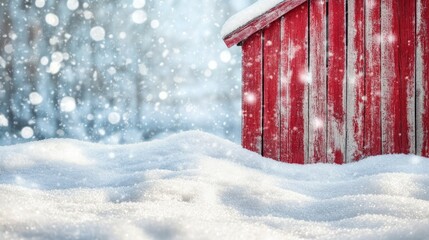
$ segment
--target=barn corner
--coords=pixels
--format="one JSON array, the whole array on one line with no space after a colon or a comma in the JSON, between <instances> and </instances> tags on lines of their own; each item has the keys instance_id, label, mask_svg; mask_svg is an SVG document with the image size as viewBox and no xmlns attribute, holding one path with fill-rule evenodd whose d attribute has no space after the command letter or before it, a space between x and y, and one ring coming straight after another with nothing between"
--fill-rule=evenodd
<instances>
[{"instance_id":1,"label":"barn corner","mask_svg":"<svg viewBox=\"0 0 429 240\"><path fill-rule=\"evenodd\" d=\"M332 1L322 0L261 0L231 17L223 26L222 35L227 46L241 45L243 53L242 65L243 73L243 112L242 141L243 147L273 159L291 163L335 163L340 164L359 160L368 156L399 153L429 156L429 47L429 1L419 0L373 0L370 5L364 0L351 1L343 0Z\"/></svg>"}]
</instances>

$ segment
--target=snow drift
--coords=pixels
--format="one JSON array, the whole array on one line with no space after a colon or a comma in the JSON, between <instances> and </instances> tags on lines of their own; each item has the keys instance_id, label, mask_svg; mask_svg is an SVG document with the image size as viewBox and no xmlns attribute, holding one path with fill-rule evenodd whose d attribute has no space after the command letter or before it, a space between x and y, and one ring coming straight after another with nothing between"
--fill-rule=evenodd
<instances>
[{"instance_id":1,"label":"snow drift","mask_svg":"<svg viewBox=\"0 0 429 240\"><path fill-rule=\"evenodd\" d=\"M410 155L393 155L368 158L360 162L341 166L321 164L301 166L281 163L266 159L246 150L235 144L201 132L187 132L151 142L131 145L102 145L69 140L49 140L0 148L0 239L30 238L35 239L190 239L259 239L263 238L298 239L427 239L429 235L429 159Z\"/></svg>"}]
</instances>

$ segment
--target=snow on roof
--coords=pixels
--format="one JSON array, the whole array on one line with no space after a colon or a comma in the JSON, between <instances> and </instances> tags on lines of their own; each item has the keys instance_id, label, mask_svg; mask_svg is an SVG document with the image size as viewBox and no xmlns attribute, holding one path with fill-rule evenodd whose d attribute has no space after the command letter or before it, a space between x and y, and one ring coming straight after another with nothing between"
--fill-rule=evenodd
<instances>
[{"instance_id":1,"label":"snow on roof","mask_svg":"<svg viewBox=\"0 0 429 240\"><path fill-rule=\"evenodd\" d=\"M298 165L282 163L265 158L244 149L239 145L202 132L187 132L174 135L162 140L130 145L102 145L62 139L54 139L0 148L0 239L61 239L71 237L78 239L248 239L425 239L429 234L429 159L410 155L390 155L374 157L355 163L343 165L325 164Z\"/></svg>"},{"instance_id":2,"label":"snow on roof","mask_svg":"<svg viewBox=\"0 0 429 240\"><path fill-rule=\"evenodd\" d=\"M221 30L221 36L229 47L238 43L257 31L266 26L283 15L306 1L307 0L259 0L250 6L232 16L226 21Z\"/></svg>"},{"instance_id":3,"label":"snow on roof","mask_svg":"<svg viewBox=\"0 0 429 240\"><path fill-rule=\"evenodd\" d=\"M273 8L285 0L259 0L250 6L232 16L226 21L221 30L221 33L222 39L247 23L258 17L262 15L266 12Z\"/></svg>"}]
</instances>

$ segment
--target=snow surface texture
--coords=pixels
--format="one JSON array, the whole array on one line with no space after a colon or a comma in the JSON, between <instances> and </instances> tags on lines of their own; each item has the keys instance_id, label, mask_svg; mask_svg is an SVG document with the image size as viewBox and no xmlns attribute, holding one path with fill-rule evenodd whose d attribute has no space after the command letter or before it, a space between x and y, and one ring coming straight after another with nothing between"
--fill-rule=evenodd
<instances>
[{"instance_id":1,"label":"snow surface texture","mask_svg":"<svg viewBox=\"0 0 429 240\"><path fill-rule=\"evenodd\" d=\"M247 23L260 16L285 0L261 0L256 2L250 6L232 16L226 21L221 30L221 33L222 39Z\"/></svg>"},{"instance_id":2,"label":"snow surface texture","mask_svg":"<svg viewBox=\"0 0 429 240\"><path fill-rule=\"evenodd\" d=\"M282 163L263 158L254 153L244 150L238 145L207 134L196 132L186 132L148 143L129 145L100 145L70 140L49 140L0 148L0 239L30 238L35 239L269 239L429 239L429 159L414 156L398 155L372 157L357 163L345 165L294 165Z\"/></svg>"}]
</instances>

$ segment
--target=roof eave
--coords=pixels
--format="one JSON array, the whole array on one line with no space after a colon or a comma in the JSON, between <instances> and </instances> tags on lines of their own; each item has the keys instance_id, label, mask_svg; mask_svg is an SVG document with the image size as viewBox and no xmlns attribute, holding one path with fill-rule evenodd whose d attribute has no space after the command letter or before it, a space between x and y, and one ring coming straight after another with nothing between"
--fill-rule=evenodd
<instances>
[{"instance_id":1,"label":"roof eave","mask_svg":"<svg viewBox=\"0 0 429 240\"><path fill-rule=\"evenodd\" d=\"M287 0L272 8L263 14L246 23L246 24L242 26L230 33L226 35L223 39L228 48L238 44L243 41L249 37L253 34L267 26L271 23L302 4L308 0Z\"/></svg>"}]
</instances>

